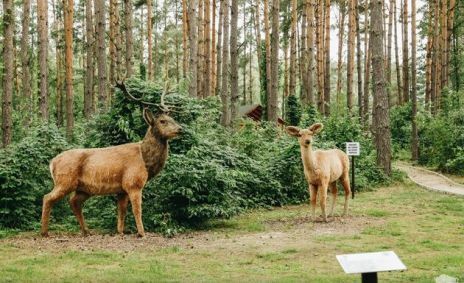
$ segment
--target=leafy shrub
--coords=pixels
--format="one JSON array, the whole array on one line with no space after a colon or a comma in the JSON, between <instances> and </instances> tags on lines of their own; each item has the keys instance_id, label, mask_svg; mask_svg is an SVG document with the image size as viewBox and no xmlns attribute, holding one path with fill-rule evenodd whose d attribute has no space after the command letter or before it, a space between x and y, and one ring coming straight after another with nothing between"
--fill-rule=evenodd
<instances>
[{"instance_id":1,"label":"leafy shrub","mask_svg":"<svg viewBox=\"0 0 464 283\"><path fill-rule=\"evenodd\" d=\"M291 95L286 98L286 107L285 116L286 122L290 125L299 125L302 112L301 114L301 107L299 103L298 99L295 95Z\"/></svg>"},{"instance_id":2,"label":"leafy shrub","mask_svg":"<svg viewBox=\"0 0 464 283\"><path fill-rule=\"evenodd\" d=\"M36 224L40 217L43 196L51 190L53 186L49 171L49 161L56 155L69 147L64 138L59 131L54 125L45 125L31 130L30 135L20 141L4 150L0 150L0 226L4 227L15 228L29 229ZM52 214L61 219L70 213L68 208L64 209L63 204L59 204L55 206L56 213Z\"/></svg>"}]
</instances>

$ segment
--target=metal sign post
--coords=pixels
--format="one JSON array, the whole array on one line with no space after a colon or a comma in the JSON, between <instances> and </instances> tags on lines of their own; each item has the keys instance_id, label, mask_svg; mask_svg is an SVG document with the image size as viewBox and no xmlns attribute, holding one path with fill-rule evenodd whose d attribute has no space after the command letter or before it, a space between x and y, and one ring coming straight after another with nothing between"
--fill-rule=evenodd
<instances>
[{"instance_id":1,"label":"metal sign post","mask_svg":"<svg viewBox=\"0 0 464 283\"><path fill-rule=\"evenodd\" d=\"M384 252L361 253L355 254L351 254L337 255L336 257L339 263L347 274L361 273L363 283L377 283L378 281L377 272L406 270L406 267L396 254L392 251L386 251Z\"/></svg>"},{"instance_id":2,"label":"metal sign post","mask_svg":"<svg viewBox=\"0 0 464 283\"><path fill-rule=\"evenodd\" d=\"M346 142L346 152L348 156L351 156L351 161L352 165L351 166L351 183L352 197L354 200L355 192L355 156L359 156L360 154L360 146L359 142Z\"/></svg>"}]
</instances>

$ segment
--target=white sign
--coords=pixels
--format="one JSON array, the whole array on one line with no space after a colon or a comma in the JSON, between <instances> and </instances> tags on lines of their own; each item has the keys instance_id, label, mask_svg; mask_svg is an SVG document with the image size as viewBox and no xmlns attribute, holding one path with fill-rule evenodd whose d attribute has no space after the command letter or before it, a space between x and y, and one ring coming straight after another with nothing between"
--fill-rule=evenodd
<instances>
[{"instance_id":1,"label":"white sign","mask_svg":"<svg viewBox=\"0 0 464 283\"><path fill-rule=\"evenodd\" d=\"M352 156L359 156L360 154L360 146L359 142L346 142L346 151L347 155Z\"/></svg>"},{"instance_id":2,"label":"white sign","mask_svg":"<svg viewBox=\"0 0 464 283\"><path fill-rule=\"evenodd\" d=\"M336 257L346 274L347 273L366 273L388 271L403 270L407 269L406 267L399 258L393 251L386 251L384 252L361 253L355 254L351 254L337 255Z\"/></svg>"}]
</instances>

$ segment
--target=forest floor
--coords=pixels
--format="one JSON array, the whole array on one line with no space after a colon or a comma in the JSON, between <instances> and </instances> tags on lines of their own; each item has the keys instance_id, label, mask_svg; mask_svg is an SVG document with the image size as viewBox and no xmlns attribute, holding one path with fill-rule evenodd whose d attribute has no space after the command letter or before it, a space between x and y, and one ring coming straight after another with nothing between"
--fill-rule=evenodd
<instances>
[{"instance_id":1,"label":"forest floor","mask_svg":"<svg viewBox=\"0 0 464 283\"><path fill-rule=\"evenodd\" d=\"M295 282L351 282L360 280L360 275L345 275L335 258L337 254L394 250L409 269L402 272L380 273L379 277L382 282L433 282L435 277L446 274L464 281L464 198L428 191L408 181L407 182L356 194L356 198L350 201L350 215L345 218L338 217L328 223L310 221L308 205L255 210L230 219L213 221L199 231L193 231L169 238L151 232L142 240L133 235L107 235L99 233L85 238L76 233L51 231L51 238L40 238L37 232L30 232L8 237L0 240L0 281L68 282L185 281L215 282L220 281L260 282L264 281ZM341 213L343 197L339 197L337 212Z\"/></svg>"}]
</instances>

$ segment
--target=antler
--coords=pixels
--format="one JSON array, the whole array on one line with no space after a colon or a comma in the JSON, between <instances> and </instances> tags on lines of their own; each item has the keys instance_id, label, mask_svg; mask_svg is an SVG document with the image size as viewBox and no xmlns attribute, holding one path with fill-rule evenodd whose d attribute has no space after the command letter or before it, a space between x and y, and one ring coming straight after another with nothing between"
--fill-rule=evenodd
<instances>
[{"instance_id":1,"label":"antler","mask_svg":"<svg viewBox=\"0 0 464 283\"><path fill-rule=\"evenodd\" d=\"M165 104L164 99L165 93L166 95L166 90L168 85L166 81L165 88L165 90L161 96L161 100L160 104L144 101L143 102L142 97L138 98L137 98L130 94L126 87L124 83L124 81L117 81L115 85L115 87L119 88L129 99L137 102L146 107L149 106L154 106L158 107L161 111L165 112L169 112L170 110Z\"/></svg>"},{"instance_id":2,"label":"antler","mask_svg":"<svg viewBox=\"0 0 464 283\"><path fill-rule=\"evenodd\" d=\"M160 109L164 112L170 112L169 106L168 108L165 104L164 99L164 98L167 92L168 88L168 81L170 81L166 79L165 81L165 85L164 90L161 96L160 105Z\"/></svg>"}]
</instances>

